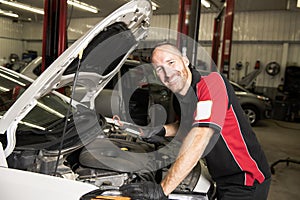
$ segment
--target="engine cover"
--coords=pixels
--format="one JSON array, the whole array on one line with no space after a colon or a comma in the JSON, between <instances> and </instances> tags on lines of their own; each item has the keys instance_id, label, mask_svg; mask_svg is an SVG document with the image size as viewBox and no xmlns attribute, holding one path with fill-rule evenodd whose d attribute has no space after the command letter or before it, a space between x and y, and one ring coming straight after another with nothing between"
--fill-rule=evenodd
<instances>
[{"instance_id":1,"label":"engine cover","mask_svg":"<svg viewBox=\"0 0 300 200\"><path fill-rule=\"evenodd\" d=\"M97 138L96 140L89 144L82 150L80 154L79 159L80 164L86 167L91 167L91 168L108 170L120 172L133 172L140 171L140 169L145 169L149 164L153 163L153 159L146 153L148 152L155 151L153 147L141 141L128 141L123 139L113 138Z\"/></svg>"}]
</instances>

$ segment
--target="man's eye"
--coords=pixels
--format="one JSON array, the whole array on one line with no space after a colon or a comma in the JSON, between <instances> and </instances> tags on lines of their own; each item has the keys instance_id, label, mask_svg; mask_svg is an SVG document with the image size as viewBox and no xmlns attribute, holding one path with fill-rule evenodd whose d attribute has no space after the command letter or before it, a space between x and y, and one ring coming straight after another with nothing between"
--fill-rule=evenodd
<instances>
[{"instance_id":1,"label":"man's eye","mask_svg":"<svg viewBox=\"0 0 300 200\"><path fill-rule=\"evenodd\" d=\"M169 61L169 65L173 65L175 62L176 61Z\"/></svg>"}]
</instances>

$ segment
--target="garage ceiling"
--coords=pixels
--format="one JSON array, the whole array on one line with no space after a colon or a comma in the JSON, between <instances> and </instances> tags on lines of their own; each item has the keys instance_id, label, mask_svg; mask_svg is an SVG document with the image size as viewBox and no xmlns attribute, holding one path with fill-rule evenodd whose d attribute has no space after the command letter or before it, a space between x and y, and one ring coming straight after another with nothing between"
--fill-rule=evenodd
<instances>
[{"instance_id":1,"label":"garage ceiling","mask_svg":"<svg viewBox=\"0 0 300 200\"><path fill-rule=\"evenodd\" d=\"M235 0L235 8L236 12L243 11L250 11L273 10L287 10L287 9L300 11L300 9L296 8L296 0ZM86 3L93 5L100 9L100 13L96 14L91 13L74 8L73 13L69 7L69 16L71 12L73 18L94 17L102 17L106 16L113 11L123 4L130 0L80 0ZM180 0L152 0L160 6L153 14L174 14L178 13L179 3ZM18 14L23 19L31 18L34 21L42 20L42 15L36 14L18 9L2 4L0 4L0 9L4 10L11 11ZM207 9L202 6L201 12L214 12L218 13L221 8L222 8L224 0L209 0L212 4L211 8ZM44 0L18 0L18 2L30 5L36 7L43 8L44 4Z\"/></svg>"}]
</instances>

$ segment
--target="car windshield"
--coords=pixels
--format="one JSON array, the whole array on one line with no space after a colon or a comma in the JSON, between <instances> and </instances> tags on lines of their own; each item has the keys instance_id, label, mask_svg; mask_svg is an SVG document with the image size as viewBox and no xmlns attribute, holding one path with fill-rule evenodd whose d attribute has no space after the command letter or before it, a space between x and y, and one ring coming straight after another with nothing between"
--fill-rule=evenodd
<instances>
[{"instance_id":1,"label":"car windshield","mask_svg":"<svg viewBox=\"0 0 300 200\"><path fill-rule=\"evenodd\" d=\"M59 120L64 118L68 108L68 103L66 102L56 95L50 93L45 96L39 99L37 104L31 111L20 123L18 127L18 131L27 131L31 130L42 131L50 131L49 128L50 125ZM0 116L1 118L4 114L31 84L31 82L21 77L16 74L2 68L0 71Z\"/></svg>"}]
</instances>

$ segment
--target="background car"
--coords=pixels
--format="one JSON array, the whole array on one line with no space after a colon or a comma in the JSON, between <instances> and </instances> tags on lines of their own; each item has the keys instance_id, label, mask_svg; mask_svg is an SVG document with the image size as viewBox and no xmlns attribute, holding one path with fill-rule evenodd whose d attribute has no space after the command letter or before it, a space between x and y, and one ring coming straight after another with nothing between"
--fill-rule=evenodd
<instances>
[{"instance_id":1,"label":"background car","mask_svg":"<svg viewBox=\"0 0 300 200\"><path fill-rule=\"evenodd\" d=\"M42 73L42 58L43 57L39 56L33 60L25 66L23 70L20 71L20 73L25 75L30 78L35 79Z\"/></svg>"},{"instance_id":2,"label":"background car","mask_svg":"<svg viewBox=\"0 0 300 200\"><path fill-rule=\"evenodd\" d=\"M262 119L269 118L271 117L272 108L272 104L271 99L265 96L259 95L252 93L246 89L236 83L231 81L230 83L235 91L235 93L239 100L239 102L249 120L249 121L252 126L256 125L257 122Z\"/></svg>"}]
</instances>

